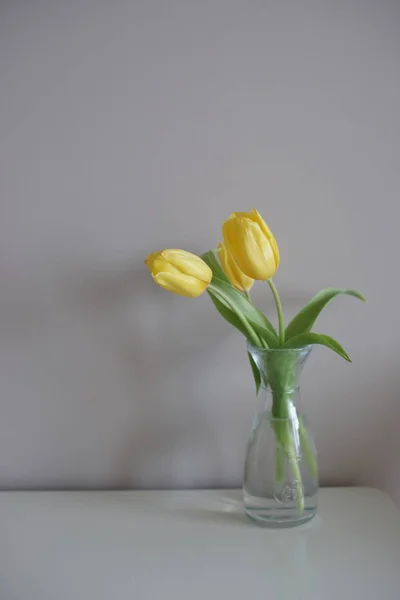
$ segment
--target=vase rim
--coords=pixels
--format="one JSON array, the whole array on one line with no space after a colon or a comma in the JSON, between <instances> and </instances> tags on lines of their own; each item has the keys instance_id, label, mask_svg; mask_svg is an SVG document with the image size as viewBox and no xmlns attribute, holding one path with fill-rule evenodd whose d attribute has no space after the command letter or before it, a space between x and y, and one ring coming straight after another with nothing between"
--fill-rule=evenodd
<instances>
[{"instance_id":1,"label":"vase rim","mask_svg":"<svg viewBox=\"0 0 400 600\"><path fill-rule=\"evenodd\" d=\"M303 355L308 354L311 352L313 345L311 344L298 348L261 348L252 344L249 341L247 345L249 351L255 352L261 355L266 355L276 353L287 353L287 354L291 353L299 355Z\"/></svg>"}]
</instances>

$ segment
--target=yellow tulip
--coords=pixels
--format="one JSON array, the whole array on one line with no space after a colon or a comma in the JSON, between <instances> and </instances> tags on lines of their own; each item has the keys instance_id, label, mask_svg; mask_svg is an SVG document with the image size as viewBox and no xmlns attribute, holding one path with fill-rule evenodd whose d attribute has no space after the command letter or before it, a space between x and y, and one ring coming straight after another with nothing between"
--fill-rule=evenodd
<instances>
[{"instance_id":1,"label":"yellow tulip","mask_svg":"<svg viewBox=\"0 0 400 600\"><path fill-rule=\"evenodd\" d=\"M240 212L236 212L231 214L228 220L224 222L222 230L225 243L229 252L233 255L234 259L239 267L247 276L257 280L268 280L273 276L279 265L279 250L275 239L271 231L256 209L253 209L250 213Z\"/></svg>"},{"instance_id":2,"label":"yellow tulip","mask_svg":"<svg viewBox=\"0 0 400 600\"><path fill-rule=\"evenodd\" d=\"M148 256L145 262L152 275L154 281L160 286L168 291L182 296L191 297L196 297L202 294L210 283L212 278L212 271L202 259L195 255L183 250L175 249L167 249L160 252L153 253Z\"/></svg>"},{"instance_id":3,"label":"yellow tulip","mask_svg":"<svg viewBox=\"0 0 400 600\"><path fill-rule=\"evenodd\" d=\"M248 291L254 283L254 280L243 273L235 261L232 255L228 250L225 244L219 242L218 247L218 253L221 265L228 278L234 287L241 291Z\"/></svg>"}]
</instances>

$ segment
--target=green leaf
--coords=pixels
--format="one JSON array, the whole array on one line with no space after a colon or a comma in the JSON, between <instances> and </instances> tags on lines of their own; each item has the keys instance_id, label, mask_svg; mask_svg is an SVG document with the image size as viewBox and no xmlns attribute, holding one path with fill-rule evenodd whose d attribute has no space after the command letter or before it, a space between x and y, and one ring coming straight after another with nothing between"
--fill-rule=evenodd
<instances>
[{"instance_id":1,"label":"green leaf","mask_svg":"<svg viewBox=\"0 0 400 600\"><path fill-rule=\"evenodd\" d=\"M222 268L216 255L214 250L210 250L199 257L211 268L213 273L213 277L215 277L229 284L231 283Z\"/></svg>"},{"instance_id":2,"label":"green leaf","mask_svg":"<svg viewBox=\"0 0 400 600\"><path fill-rule=\"evenodd\" d=\"M236 314L221 298L221 297L212 292L213 291L208 290L208 293L214 305L223 318L236 328L248 339L248 332L242 322Z\"/></svg>"},{"instance_id":3,"label":"green leaf","mask_svg":"<svg viewBox=\"0 0 400 600\"><path fill-rule=\"evenodd\" d=\"M251 344L257 347L268 347L267 339L269 339L272 344L276 344L275 339L269 331L256 324L250 322L242 313L234 298L230 297L229 300L229 305L224 298L221 296L219 292L209 288L207 291L214 305L218 311L227 321L241 332ZM240 311L241 319L239 316L236 311Z\"/></svg>"},{"instance_id":4,"label":"green leaf","mask_svg":"<svg viewBox=\"0 0 400 600\"><path fill-rule=\"evenodd\" d=\"M274 349L279 348L279 340L276 334L269 329L262 325L257 322L253 321L253 319L249 317L248 320L251 325L256 332L267 344L269 348Z\"/></svg>"},{"instance_id":5,"label":"green leaf","mask_svg":"<svg viewBox=\"0 0 400 600\"><path fill-rule=\"evenodd\" d=\"M260 388L261 382L261 376L258 368L253 358L249 352L248 353L249 360L253 375L256 387L256 393L258 394Z\"/></svg>"},{"instance_id":6,"label":"green leaf","mask_svg":"<svg viewBox=\"0 0 400 600\"><path fill-rule=\"evenodd\" d=\"M349 362L351 362L351 360L346 352L340 344L335 340L329 336L322 334L315 333L311 332L306 332L294 337L287 341L285 343L282 347L283 349L296 348L300 348L304 347L308 345L315 344L324 345L338 354L343 358Z\"/></svg>"},{"instance_id":7,"label":"green leaf","mask_svg":"<svg viewBox=\"0 0 400 600\"><path fill-rule=\"evenodd\" d=\"M218 290L231 301L258 335L263 339L270 348L276 348L278 345L278 336L272 324L262 312L258 310L244 294L233 287L224 272L214 251L211 250L200 256L211 269L213 273L212 284ZM208 292L215 306L222 316L249 339L248 331L241 320L229 304L219 295L209 288Z\"/></svg>"},{"instance_id":8,"label":"green leaf","mask_svg":"<svg viewBox=\"0 0 400 600\"><path fill-rule=\"evenodd\" d=\"M252 313L252 320L257 324L273 333L276 338L278 338L277 333L273 325L263 313L257 309L248 298L234 287L233 287L221 266L214 250L210 250L199 257L211 268L213 275L212 283L218 287L222 282L223 290L226 294L228 290L227 286L223 286L224 283L228 285L230 289L234 292L235 296L240 298L242 309L244 308L247 313L250 309Z\"/></svg>"},{"instance_id":9,"label":"green leaf","mask_svg":"<svg viewBox=\"0 0 400 600\"><path fill-rule=\"evenodd\" d=\"M322 290L311 300L303 308L292 320L287 327L285 333L285 339L288 340L301 334L310 331L320 313L327 303L337 296L343 294L353 296L365 302L365 299L363 295L354 290L346 290L331 288Z\"/></svg>"},{"instance_id":10,"label":"green leaf","mask_svg":"<svg viewBox=\"0 0 400 600\"><path fill-rule=\"evenodd\" d=\"M278 345L278 337L272 325L264 314L255 307L248 298L228 283L213 276L212 284L216 289L221 291L222 295L227 296L237 309L260 337L264 340L270 348L276 348ZM218 303L214 302L221 315L233 325L239 329L243 334L243 323L239 328L237 324L238 318L232 309L221 296L215 294L213 290L209 288L208 292L213 298L217 297ZM219 302L224 305L224 311L221 312ZM228 314L229 310L232 314Z\"/></svg>"}]
</instances>

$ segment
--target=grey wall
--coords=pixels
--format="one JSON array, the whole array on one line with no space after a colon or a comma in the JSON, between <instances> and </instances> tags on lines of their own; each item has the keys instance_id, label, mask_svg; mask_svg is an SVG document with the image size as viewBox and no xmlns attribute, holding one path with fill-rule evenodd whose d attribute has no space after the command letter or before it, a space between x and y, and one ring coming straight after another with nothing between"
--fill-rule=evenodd
<instances>
[{"instance_id":1,"label":"grey wall","mask_svg":"<svg viewBox=\"0 0 400 600\"><path fill-rule=\"evenodd\" d=\"M1 196L0 241L0 487L233 486L241 483L244 449L254 408L253 385L241 337L220 319L206 296L194 301L171 296L154 285L142 262L150 250L173 246L199 252L217 244L222 220L232 211L259 207L278 238L282 259L277 279L289 317L322 286L356 287L369 297L365 306L350 298L338 299L321 318L318 330L335 335L354 359L351 366L325 349L315 349L304 374L304 393L318 443L323 483L367 483L384 487L400 500L399 384L398 241L399 198L400 8L398 2L225 0L25 1L0 3L0 174ZM268 290L260 286L256 299L273 316Z\"/></svg>"}]
</instances>

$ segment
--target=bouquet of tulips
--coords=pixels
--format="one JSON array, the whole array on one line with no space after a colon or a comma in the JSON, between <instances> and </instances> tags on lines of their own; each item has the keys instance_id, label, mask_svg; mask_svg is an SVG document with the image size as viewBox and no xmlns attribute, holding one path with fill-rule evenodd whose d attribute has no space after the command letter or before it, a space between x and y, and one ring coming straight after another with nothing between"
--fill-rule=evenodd
<instances>
[{"instance_id":1,"label":"bouquet of tulips","mask_svg":"<svg viewBox=\"0 0 400 600\"><path fill-rule=\"evenodd\" d=\"M272 278L279 266L280 258L278 245L271 231L257 210L249 212L233 212L222 227L223 242L219 243L217 249L208 251L200 257L183 250L169 249L150 254L145 262L158 285L175 294L190 297L196 297L207 291L217 310L226 320L243 334L251 346L268 349L296 349L315 344L326 346L350 362L349 356L340 344L329 336L312 331L315 321L326 304L340 294L346 294L364 300L363 296L356 291L331 288L324 289L308 302L285 328L281 299ZM257 391L262 383L273 391L272 416L276 419L287 419L292 413L290 384L294 376L294 364L288 360L289 353L275 353L274 363L269 370L269 381L265 381L265 373L248 352ZM277 311L278 330L252 302L250 291L256 279L268 283ZM286 429L277 428L275 432L278 444L286 455L293 456L293 434ZM316 459L307 444L307 434L299 420L299 434L303 441L304 455L313 474L317 477ZM276 469L278 478L280 467L278 463Z\"/></svg>"}]
</instances>

